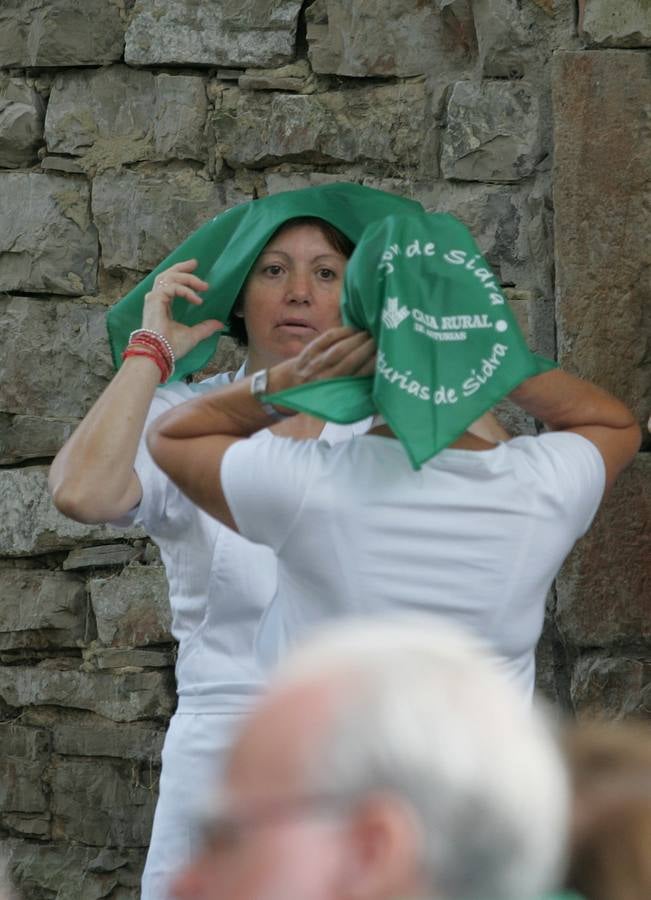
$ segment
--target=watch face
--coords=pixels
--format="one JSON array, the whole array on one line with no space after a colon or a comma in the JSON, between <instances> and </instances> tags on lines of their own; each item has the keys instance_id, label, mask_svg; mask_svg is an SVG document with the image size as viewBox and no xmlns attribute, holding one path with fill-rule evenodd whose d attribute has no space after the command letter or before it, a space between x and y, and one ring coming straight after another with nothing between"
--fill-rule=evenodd
<instances>
[{"instance_id":1,"label":"watch face","mask_svg":"<svg viewBox=\"0 0 651 900\"><path fill-rule=\"evenodd\" d=\"M253 374L251 384L251 393L257 398L261 397L267 390L267 370L263 369Z\"/></svg>"}]
</instances>

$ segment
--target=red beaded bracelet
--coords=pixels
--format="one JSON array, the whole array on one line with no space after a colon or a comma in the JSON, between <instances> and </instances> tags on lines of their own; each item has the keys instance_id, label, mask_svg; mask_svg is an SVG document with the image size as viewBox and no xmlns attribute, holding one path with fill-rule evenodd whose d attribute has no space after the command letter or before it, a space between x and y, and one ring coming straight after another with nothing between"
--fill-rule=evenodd
<instances>
[{"instance_id":1,"label":"red beaded bracelet","mask_svg":"<svg viewBox=\"0 0 651 900\"><path fill-rule=\"evenodd\" d=\"M166 359L171 369L171 374L174 370L175 364L175 354L172 346L165 336L155 331L145 328L140 328L131 333L129 339L129 344L134 343L145 343L157 349Z\"/></svg>"},{"instance_id":2,"label":"red beaded bracelet","mask_svg":"<svg viewBox=\"0 0 651 900\"><path fill-rule=\"evenodd\" d=\"M159 368L161 376L160 383L165 383L171 375L171 369L166 359L153 348L145 345L139 345L135 342L132 344L128 345L122 355L123 360L128 358L137 356L146 357L154 361Z\"/></svg>"},{"instance_id":3,"label":"red beaded bracelet","mask_svg":"<svg viewBox=\"0 0 651 900\"><path fill-rule=\"evenodd\" d=\"M152 332L140 330L133 332L129 342L129 346L134 344L145 345L154 348L166 361L171 371L174 369L175 359L171 346L168 341L163 341L162 337Z\"/></svg>"}]
</instances>

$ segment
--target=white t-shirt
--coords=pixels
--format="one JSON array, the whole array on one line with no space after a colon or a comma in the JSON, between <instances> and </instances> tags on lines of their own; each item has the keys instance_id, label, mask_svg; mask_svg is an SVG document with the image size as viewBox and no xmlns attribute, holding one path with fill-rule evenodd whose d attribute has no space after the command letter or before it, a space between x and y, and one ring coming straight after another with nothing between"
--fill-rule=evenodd
<instances>
[{"instance_id":1,"label":"white t-shirt","mask_svg":"<svg viewBox=\"0 0 651 900\"><path fill-rule=\"evenodd\" d=\"M284 438L262 444L244 440L229 447L220 472L225 494L241 534L274 550L279 560L278 591L263 620L257 641L264 665L273 664L275 655L323 620L343 615L388 614L399 610L428 611L455 619L490 643L512 677L530 694L534 688L534 649L541 632L547 591L572 545L588 529L604 492L605 470L601 455L591 442L573 433L551 433L536 437L519 437L482 452L447 448L415 472L397 439L367 435L334 447Z\"/></svg>"},{"instance_id":2,"label":"white t-shirt","mask_svg":"<svg viewBox=\"0 0 651 900\"><path fill-rule=\"evenodd\" d=\"M260 689L263 678L255 659L253 643L260 617L275 593L277 581L277 559L269 548L250 542L196 507L156 465L150 457L143 433L134 466L142 487L141 503L116 524L142 526L159 547L169 583L169 596L172 614L172 632L179 644L176 673L179 708L185 712L238 712L248 709L252 697ZM156 391L147 418L147 425L171 407L230 382L229 373L221 373L197 384L174 383ZM333 443L370 428L369 419L351 426L325 425L322 439ZM281 439L264 430L251 437L251 442L261 446ZM234 378L243 377L243 366Z\"/></svg>"}]
</instances>

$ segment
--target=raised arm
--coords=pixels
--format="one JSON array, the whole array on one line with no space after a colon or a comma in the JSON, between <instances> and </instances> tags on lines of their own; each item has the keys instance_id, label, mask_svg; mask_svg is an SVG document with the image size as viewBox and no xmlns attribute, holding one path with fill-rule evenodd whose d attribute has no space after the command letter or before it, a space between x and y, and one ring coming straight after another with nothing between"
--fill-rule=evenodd
<instances>
[{"instance_id":1,"label":"raised arm","mask_svg":"<svg viewBox=\"0 0 651 900\"><path fill-rule=\"evenodd\" d=\"M62 513L76 520L89 523L111 521L121 517L140 501L142 491L139 480L133 468L138 447L155 390L159 385L161 374L155 362L150 358L139 356L127 358L116 375L53 461L49 476L50 488L55 505ZM209 286L191 273L197 266L195 259L177 264L159 275L151 292L146 295L143 316L143 327L158 332L169 341L177 357L184 355L198 343L218 330L222 323L210 319L190 328L173 321L170 312L171 303L176 295L194 304L203 303L196 291L204 290Z\"/></svg>"},{"instance_id":2,"label":"raised arm","mask_svg":"<svg viewBox=\"0 0 651 900\"><path fill-rule=\"evenodd\" d=\"M593 443L602 455L606 471L606 491L610 488L621 471L631 463L640 445L641 431L631 411L620 401L606 391L589 382L559 370L554 370L524 381L509 397L527 412L544 423L551 431L569 431L582 435Z\"/></svg>"},{"instance_id":3,"label":"raised arm","mask_svg":"<svg viewBox=\"0 0 651 900\"><path fill-rule=\"evenodd\" d=\"M221 462L226 451L234 443L276 422L251 393L251 376L220 390L179 405L159 417L148 429L147 442L151 455L159 466L195 504L233 529L237 529L223 492L220 478ZM375 346L367 333L341 327L329 330L310 343L300 355L270 368L268 372L268 393L274 393L309 381L351 375L368 375L374 370Z\"/></svg>"}]
</instances>

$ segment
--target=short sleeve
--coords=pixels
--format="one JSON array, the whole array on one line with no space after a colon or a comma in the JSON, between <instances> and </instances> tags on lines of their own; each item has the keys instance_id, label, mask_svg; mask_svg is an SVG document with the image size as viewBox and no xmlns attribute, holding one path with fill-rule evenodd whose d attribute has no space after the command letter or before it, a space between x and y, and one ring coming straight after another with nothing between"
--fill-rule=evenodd
<instances>
[{"instance_id":1,"label":"short sleeve","mask_svg":"<svg viewBox=\"0 0 651 900\"><path fill-rule=\"evenodd\" d=\"M510 444L525 447L547 490L555 495L558 508L563 511L574 540L582 536L588 529L599 507L605 490L606 472L603 458L595 445L585 437L571 432L549 432L536 437L515 438Z\"/></svg>"},{"instance_id":2,"label":"short sleeve","mask_svg":"<svg viewBox=\"0 0 651 900\"><path fill-rule=\"evenodd\" d=\"M308 495L322 452L329 450L325 443L318 441L302 441L274 436L265 441L241 440L231 445L224 455L221 467L221 479L223 491L240 534L251 541L269 546L278 553L287 539Z\"/></svg>"}]
</instances>

